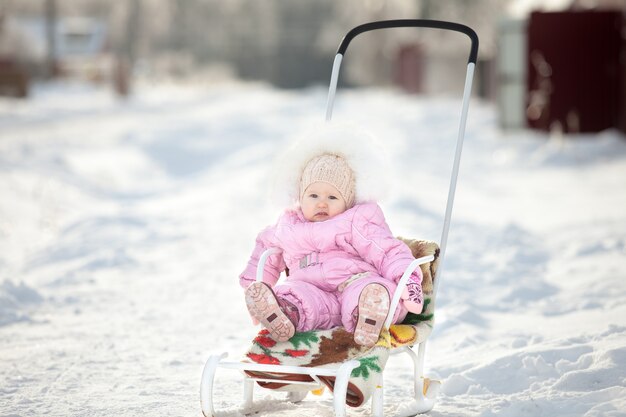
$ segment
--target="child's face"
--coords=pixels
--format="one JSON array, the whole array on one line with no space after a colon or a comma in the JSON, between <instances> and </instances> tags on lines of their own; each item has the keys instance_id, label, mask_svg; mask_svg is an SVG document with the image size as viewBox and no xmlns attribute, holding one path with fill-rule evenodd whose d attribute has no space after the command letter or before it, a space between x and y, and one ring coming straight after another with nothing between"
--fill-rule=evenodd
<instances>
[{"instance_id":1,"label":"child's face","mask_svg":"<svg viewBox=\"0 0 626 417\"><path fill-rule=\"evenodd\" d=\"M345 211L346 209L346 202L337 189L331 184L324 182L314 182L306 188L300 203L303 214L306 220L314 222L318 222L327 220Z\"/></svg>"}]
</instances>

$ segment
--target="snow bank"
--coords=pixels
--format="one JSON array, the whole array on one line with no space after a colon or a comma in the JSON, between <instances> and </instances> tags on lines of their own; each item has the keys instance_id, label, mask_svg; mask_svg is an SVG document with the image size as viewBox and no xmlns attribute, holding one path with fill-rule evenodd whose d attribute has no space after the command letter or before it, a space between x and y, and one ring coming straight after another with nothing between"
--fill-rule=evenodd
<instances>
[{"instance_id":1,"label":"snow bank","mask_svg":"<svg viewBox=\"0 0 626 417\"><path fill-rule=\"evenodd\" d=\"M0 326L23 321L31 321L30 311L43 301L43 297L35 290L22 282L16 285L14 282L5 279L0 286Z\"/></svg>"}]
</instances>

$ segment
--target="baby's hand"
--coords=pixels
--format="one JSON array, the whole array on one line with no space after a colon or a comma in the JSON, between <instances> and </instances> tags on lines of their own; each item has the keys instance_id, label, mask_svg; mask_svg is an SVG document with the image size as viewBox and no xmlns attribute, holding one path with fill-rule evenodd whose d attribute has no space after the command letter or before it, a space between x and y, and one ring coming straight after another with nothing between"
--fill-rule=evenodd
<instances>
[{"instance_id":1,"label":"baby's hand","mask_svg":"<svg viewBox=\"0 0 626 417\"><path fill-rule=\"evenodd\" d=\"M421 286L418 281L417 282L412 275L407 282L406 286L401 297L403 301L404 306L409 312L417 314L421 314L423 307L423 296Z\"/></svg>"},{"instance_id":2,"label":"baby's hand","mask_svg":"<svg viewBox=\"0 0 626 417\"><path fill-rule=\"evenodd\" d=\"M259 320L252 316L250 316L253 324L253 326L257 326L260 322Z\"/></svg>"}]
</instances>

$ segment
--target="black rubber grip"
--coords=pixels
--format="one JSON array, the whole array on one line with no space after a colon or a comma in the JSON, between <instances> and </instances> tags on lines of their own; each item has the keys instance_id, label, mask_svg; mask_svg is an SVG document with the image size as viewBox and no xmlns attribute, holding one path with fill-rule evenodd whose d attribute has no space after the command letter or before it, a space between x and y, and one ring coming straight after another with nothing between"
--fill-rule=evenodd
<instances>
[{"instance_id":1,"label":"black rubber grip","mask_svg":"<svg viewBox=\"0 0 626 417\"><path fill-rule=\"evenodd\" d=\"M358 26L349 31L343 39L337 51L337 54L345 55L349 43L357 36L362 33L380 29L406 27L414 27L433 28L460 32L465 34L471 39L471 49L468 61L475 64L477 59L478 48L479 42L478 37L475 31L469 27L461 24L451 22L425 19L401 19L399 20L390 20L370 22Z\"/></svg>"}]
</instances>

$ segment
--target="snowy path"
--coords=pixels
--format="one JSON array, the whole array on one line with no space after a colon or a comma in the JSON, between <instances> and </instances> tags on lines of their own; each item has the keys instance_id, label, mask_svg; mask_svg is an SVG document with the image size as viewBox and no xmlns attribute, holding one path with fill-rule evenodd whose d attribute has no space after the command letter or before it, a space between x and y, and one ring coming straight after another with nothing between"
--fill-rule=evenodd
<instances>
[{"instance_id":1,"label":"snowy path","mask_svg":"<svg viewBox=\"0 0 626 417\"><path fill-rule=\"evenodd\" d=\"M246 261L257 231L276 218L277 209L266 203L264 184L272 154L289 142L289 134L324 118L325 93L322 89L289 93L252 85L205 88L148 87L128 103L118 103L106 93L73 86L41 87L33 100L19 104L0 99L0 416L65 415L79 416L200 415L198 392L200 369L208 353L226 350L236 357L256 331L249 323L236 277ZM530 133L503 136L496 128L493 107L473 102L435 328L427 353L430 373L444 380L443 394L432 416L626 416L626 142L613 132L561 141ZM391 178L403 178L383 205L392 230L401 235L439 240L459 104L447 99L417 99L383 91L344 92L338 99L334 118L356 120L382 137L394 162ZM268 398L258 416L331 416L329 396L320 404L309 398L297 406ZM241 415L236 406L240 398L237 376L223 373L217 395L230 416ZM400 396L410 372L391 361L386 393ZM349 416L369 416L369 408L350 410ZM388 404L386 411L393 412L398 404Z\"/></svg>"}]
</instances>

